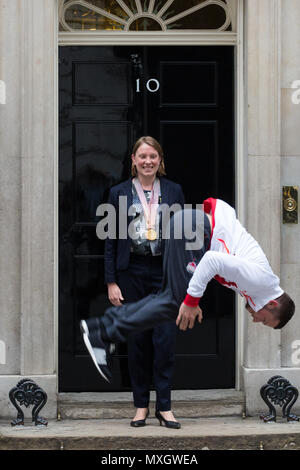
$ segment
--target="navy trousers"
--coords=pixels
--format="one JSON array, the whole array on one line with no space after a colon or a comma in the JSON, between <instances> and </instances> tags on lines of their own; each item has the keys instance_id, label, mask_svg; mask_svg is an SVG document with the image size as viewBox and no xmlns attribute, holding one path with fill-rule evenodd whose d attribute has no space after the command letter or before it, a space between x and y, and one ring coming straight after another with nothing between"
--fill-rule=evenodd
<instances>
[{"instance_id":1,"label":"navy trousers","mask_svg":"<svg viewBox=\"0 0 300 470\"><path fill-rule=\"evenodd\" d=\"M167 411L171 409L171 392L175 350L176 326L174 322L168 322L140 332L135 332L130 334L127 339L128 349L128 363L134 401L134 405L138 408L147 408L149 404L152 379L156 393L156 409L160 411ZM120 286L125 302L135 302L151 294L155 294L161 289L163 272L162 257L131 255L129 267L126 271L122 271L118 273L118 285Z\"/></svg>"},{"instance_id":2,"label":"navy trousers","mask_svg":"<svg viewBox=\"0 0 300 470\"><path fill-rule=\"evenodd\" d=\"M156 294L151 294L135 302L131 302L118 307L109 307L100 318L102 339L112 342L125 342L129 336L134 332L150 329L167 322L174 322L178 314L178 309L185 296L189 281L192 275L192 270L187 268L193 263L197 264L209 248L211 233L209 220L203 212L198 210L178 211L170 221L170 235L165 244L165 251L163 265L163 280L161 290ZM191 224L191 228L195 233L195 239L185 237L189 230L185 230L187 224ZM182 237L176 237L174 228L181 224L182 228ZM195 248L190 249L192 241Z\"/></svg>"}]
</instances>

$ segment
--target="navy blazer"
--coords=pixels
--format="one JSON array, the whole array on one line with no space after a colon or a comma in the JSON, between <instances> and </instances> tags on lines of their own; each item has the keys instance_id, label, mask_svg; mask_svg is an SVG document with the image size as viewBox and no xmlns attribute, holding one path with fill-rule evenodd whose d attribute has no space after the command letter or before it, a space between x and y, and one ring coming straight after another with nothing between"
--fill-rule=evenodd
<instances>
[{"instance_id":1,"label":"navy blazer","mask_svg":"<svg viewBox=\"0 0 300 470\"><path fill-rule=\"evenodd\" d=\"M128 269L129 264L131 243L131 239L128 237L125 239L111 239L107 238L105 242L104 262L105 272L105 283L117 282L117 272ZM184 203L184 197L181 186L163 177L160 177L161 203L170 205L177 203L183 207ZM117 234L118 236L119 204L119 196L127 196L127 215L128 213L128 208L133 204L132 191L132 177L124 182L118 184L110 189L108 200L108 203L112 204L116 209L117 223ZM127 216L127 229L134 216ZM164 251L164 240L162 240L162 255Z\"/></svg>"}]
</instances>

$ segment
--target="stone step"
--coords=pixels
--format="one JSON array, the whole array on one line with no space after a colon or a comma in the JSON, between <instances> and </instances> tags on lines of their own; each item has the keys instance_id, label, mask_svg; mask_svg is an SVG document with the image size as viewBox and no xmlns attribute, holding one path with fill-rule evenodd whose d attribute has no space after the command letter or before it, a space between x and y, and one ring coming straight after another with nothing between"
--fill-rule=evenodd
<instances>
[{"instance_id":1,"label":"stone step","mask_svg":"<svg viewBox=\"0 0 300 470\"><path fill-rule=\"evenodd\" d=\"M12 427L9 421L0 421L0 450L97 450L98 464L101 463L99 451L150 450L154 450L157 455L163 450L167 451L176 450L180 451L205 450L300 450L300 422L289 423L281 418L275 423L265 423L257 417L245 418L235 416L233 417L203 418L181 418L181 429L177 430L169 429L159 425L157 420L153 418L148 419L145 428L134 428L130 427L127 419L117 419L63 420L59 421L49 420L48 426L34 426L28 419L23 426Z\"/></svg>"},{"instance_id":2,"label":"stone step","mask_svg":"<svg viewBox=\"0 0 300 470\"><path fill-rule=\"evenodd\" d=\"M133 417L134 409L131 393L122 392L106 393L80 393L60 393L58 397L58 419L129 419ZM177 418L219 417L226 416L242 416L244 409L244 393L231 389L219 389L217 390L189 390L179 391L177 390L172 392L172 410ZM155 408L155 392L151 392L150 397L150 416L154 416Z\"/></svg>"}]
</instances>

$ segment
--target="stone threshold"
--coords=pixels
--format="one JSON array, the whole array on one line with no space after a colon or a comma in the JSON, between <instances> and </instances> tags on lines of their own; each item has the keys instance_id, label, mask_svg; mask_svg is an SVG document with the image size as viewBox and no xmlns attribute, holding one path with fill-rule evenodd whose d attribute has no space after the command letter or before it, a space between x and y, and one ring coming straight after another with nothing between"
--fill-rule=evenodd
<instances>
[{"instance_id":1,"label":"stone threshold","mask_svg":"<svg viewBox=\"0 0 300 470\"><path fill-rule=\"evenodd\" d=\"M134 411L131 392L104 392L94 393L81 392L77 393L59 393L57 406L59 419L127 419L132 418ZM172 392L172 409L176 417L181 418L185 418L233 416L242 416L244 412L244 393L233 389L217 389L213 390L176 390ZM154 415L155 405L155 392L150 392L150 411Z\"/></svg>"}]
</instances>

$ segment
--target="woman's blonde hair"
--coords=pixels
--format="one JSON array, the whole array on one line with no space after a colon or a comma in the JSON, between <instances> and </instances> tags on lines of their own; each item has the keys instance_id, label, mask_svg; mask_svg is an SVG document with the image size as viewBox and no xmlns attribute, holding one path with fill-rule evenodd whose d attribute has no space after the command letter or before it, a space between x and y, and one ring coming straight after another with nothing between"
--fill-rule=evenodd
<instances>
[{"instance_id":1,"label":"woman's blonde hair","mask_svg":"<svg viewBox=\"0 0 300 470\"><path fill-rule=\"evenodd\" d=\"M135 155L138 149L141 145L145 143L146 144L153 147L158 153L161 159L159 167L157 173L158 176L162 176L166 175L164 160L164 156L163 151L161 146L157 140L150 136L141 136L136 142L133 147L132 153ZM133 176L137 176L137 173L136 168L133 162L132 161L131 170L131 175Z\"/></svg>"}]
</instances>

